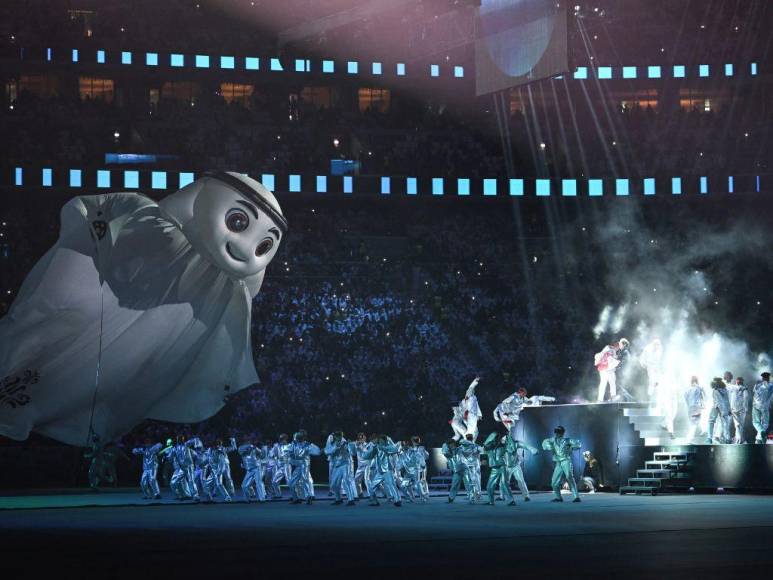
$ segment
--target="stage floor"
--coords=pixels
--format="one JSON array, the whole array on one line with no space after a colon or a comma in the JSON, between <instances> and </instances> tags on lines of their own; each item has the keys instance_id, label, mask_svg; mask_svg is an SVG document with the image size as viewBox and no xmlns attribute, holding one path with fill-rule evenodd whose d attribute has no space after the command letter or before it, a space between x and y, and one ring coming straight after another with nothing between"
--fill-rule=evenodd
<instances>
[{"instance_id":1,"label":"stage floor","mask_svg":"<svg viewBox=\"0 0 773 580\"><path fill-rule=\"evenodd\" d=\"M129 499L122 493L87 494L98 499L102 507L60 507L83 495L23 496L2 500L5 508L19 501L37 509L7 509L0 511L0 538L3 548L3 569L28 576L55 565L61 572L56 576L153 577L260 575L270 571L282 572L282 578L326 574L335 571L364 578L434 576L477 578L486 573L499 577L532 577L659 578L738 578L769 570L773 563L773 497L730 495L621 496L614 494L583 495L583 503L550 504L550 493L534 493L531 501L512 508L503 504L470 506L459 500L451 506L438 496L427 505L407 504L398 509L384 502L378 509L362 504L353 507L335 506L325 499L310 506L279 502L263 505L227 504L120 506ZM60 509L43 508L46 501Z\"/></svg>"}]
</instances>

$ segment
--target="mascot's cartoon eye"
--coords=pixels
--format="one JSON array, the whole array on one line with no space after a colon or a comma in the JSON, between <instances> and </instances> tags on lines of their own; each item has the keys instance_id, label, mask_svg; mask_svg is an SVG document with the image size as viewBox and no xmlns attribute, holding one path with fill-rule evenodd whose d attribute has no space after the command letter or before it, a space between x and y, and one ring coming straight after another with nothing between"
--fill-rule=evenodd
<instances>
[{"instance_id":1,"label":"mascot's cartoon eye","mask_svg":"<svg viewBox=\"0 0 773 580\"><path fill-rule=\"evenodd\" d=\"M249 225L249 217L245 212L239 209L232 209L227 212L225 219L225 224L230 231L238 233L246 230Z\"/></svg>"},{"instance_id":2,"label":"mascot's cartoon eye","mask_svg":"<svg viewBox=\"0 0 773 580\"><path fill-rule=\"evenodd\" d=\"M260 243L257 247L255 252L256 256L263 256L271 250L273 246L273 240L270 238L266 238L260 242Z\"/></svg>"}]
</instances>

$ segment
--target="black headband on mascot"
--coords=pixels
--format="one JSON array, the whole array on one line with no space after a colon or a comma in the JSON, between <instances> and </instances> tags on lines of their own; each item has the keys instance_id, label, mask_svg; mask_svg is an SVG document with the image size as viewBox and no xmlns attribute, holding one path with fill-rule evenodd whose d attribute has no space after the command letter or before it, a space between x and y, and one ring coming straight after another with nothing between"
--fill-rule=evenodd
<instances>
[{"instance_id":1,"label":"black headband on mascot","mask_svg":"<svg viewBox=\"0 0 773 580\"><path fill-rule=\"evenodd\" d=\"M203 176L219 180L233 188L256 204L263 212L267 214L276 225L280 228L283 233L286 233L288 229L288 223L285 217L278 211L254 189L239 179L223 171L216 171L214 172L206 172Z\"/></svg>"}]
</instances>

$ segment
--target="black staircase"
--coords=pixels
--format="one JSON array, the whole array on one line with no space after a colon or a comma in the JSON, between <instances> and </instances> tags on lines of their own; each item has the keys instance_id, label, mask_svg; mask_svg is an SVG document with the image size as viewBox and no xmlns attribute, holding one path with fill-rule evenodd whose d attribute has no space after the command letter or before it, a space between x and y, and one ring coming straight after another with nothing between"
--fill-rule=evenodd
<instances>
[{"instance_id":1,"label":"black staircase","mask_svg":"<svg viewBox=\"0 0 773 580\"><path fill-rule=\"evenodd\" d=\"M651 461L646 461L643 469L637 469L636 477L628 478L628 485L620 487L619 491L621 495L629 493L656 495L660 493L687 490L692 486L691 468L695 453L693 447L673 447L669 448L663 447L661 451L655 452Z\"/></svg>"}]
</instances>

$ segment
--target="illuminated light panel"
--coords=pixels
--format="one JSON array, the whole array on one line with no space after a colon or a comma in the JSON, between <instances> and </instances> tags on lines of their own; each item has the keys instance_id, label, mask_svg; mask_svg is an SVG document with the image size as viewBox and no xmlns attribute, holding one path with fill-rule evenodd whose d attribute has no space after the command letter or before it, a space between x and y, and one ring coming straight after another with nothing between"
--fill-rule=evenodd
<instances>
[{"instance_id":1,"label":"illuminated light panel","mask_svg":"<svg viewBox=\"0 0 773 580\"><path fill-rule=\"evenodd\" d=\"M316 189L317 193L327 193L327 176L316 176Z\"/></svg>"},{"instance_id":2,"label":"illuminated light panel","mask_svg":"<svg viewBox=\"0 0 773 580\"><path fill-rule=\"evenodd\" d=\"M577 184L575 179L562 179L562 196L577 196Z\"/></svg>"},{"instance_id":3,"label":"illuminated light panel","mask_svg":"<svg viewBox=\"0 0 773 580\"><path fill-rule=\"evenodd\" d=\"M121 64L126 65L131 65L132 63L132 53L127 51L122 51L121 54Z\"/></svg>"},{"instance_id":4,"label":"illuminated light panel","mask_svg":"<svg viewBox=\"0 0 773 580\"><path fill-rule=\"evenodd\" d=\"M109 188L111 185L111 174L109 170L97 170L97 188Z\"/></svg>"},{"instance_id":5,"label":"illuminated light panel","mask_svg":"<svg viewBox=\"0 0 773 580\"><path fill-rule=\"evenodd\" d=\"M676 78L685 78L686 74L686 69L684 65L674 65L673 68L673 77Z\"/></svg>"},{"instance_id":6,"label":"illuminated light panel","mask_svg":"<svg viewBox=\"0 0 773 580\"><path fill-rule=\"evenodd\" d=\"M672 194L675 195L681 195L682 193L682 181L680 177L673 177L672 180Z\"/></svg>"},{"instance_id":7,"label":"illuminated light panel","mask_svg":"<svg viewBox=\"0 0 773 580\"><path fill-rule=\"evenodd\" d=\"M638 74L637 67L635 66L624 66L622 75L624 79L633 79L637 78Z\"/></svg>"},{"instance_id":8,"label":"illuminated light panel","mask_svg":"<svg viewBox=\"0 0 773 580\"><path fill-rule=\"evenodd\" d=\"M497 180L492 178L488 178L483 180L483 196L497 196Z\"/></svg>"},{"instance_id":9,"label":"illuminated light panel","mask_svg":"<svg viewBox=\"0 0 773 580\"><path fill-rule=\"evenodd\" d=\"M603 196L603 180L599 179L588 179L588 196Z\"/></svg>"},{"instance_id":10,"label":"illuminated light panel","mask_svg":"<svg viewBox=\"0 0 773 580\"><path fill-rule=\"evenodd\" d=\"M162 171L153 171L151 174L151 185L152 189L167 189L167 173Z\"/></svg>"},{"instance_id":11,"label":"illuminated light panel","mask_svg":"<svg viewBox=\"0 0 773 580\"><path fill-rule=\"evenodd\" d=\"M79 50L77 49L72 49L72 62L76 63L77 62L79 61Z\"/></svg>"},{"instance_id":12,"label":"illuminated light panel","mask_svg":"<svg viewBox=\"0 0 773 580\"><path fill-rule=\"evenodd\" d=\"M358 62L356 61L348 61L347 64L347 73L350 74L358 74Z\"/></svg>"},{"instance_id":13,"label":"illuminated light panel","mask_svg":"<svg viewBox=\"0 0 773 580\"><path fill-rule=\"evenodd\" d=\"M648 66L648 77L651 78L661 78L662 72L661 67L659 66Z\"/></svg>"},{"instance_id":14,"label":"illuminated light panel","mask_svg":"<svg viewBox=\"0 0 773 580\"><path fill-rule=\"evenodd\" d=\"M470 196L470 180L467 178L457 178L457 196Z\"/></svg>"},{"instance_id":15,"label":"illuminated light panel","mask_svg":"<svg viewBox=\"0 0 773 580\"><path fill-rule=\"evenodd\" d=\"M699 64L699 77L705 78L710 76L710 69L709 65L705 64L701 64L700 66Z\"/></svg>"},{"instance_id":16,"label":"illuminated light panel","mask_svg":"<svg viewBox=\"0 0 773 580\"><path fill-rule=\"evenodd\" d=\"M51 187L52 183L52 172L51 168L43 168L42 171L41 182L43 187Z\"/></svg>"},{"instance_id":17,"label":"illuminated light panel","mask_svg":"<svg viewBox=\"0 0 773 580\"><path fill-rule=\"evenodd\" d=\"M15 182L14 180L16 186L22 186L23 184L23 170L20 166L15 168L14 177Z\"/></svg>"},{"instance_id":18,"label":"illuminated light panel","mask_svg":"<svg viewBox=\"0 0 773 580\"><path fill-rule=\"evenodd\" d=\"M454 66L454 77L457 78L463 78L464 76L464 67L462 66Z\"/></svg>"},{"instance_id":19,"label":"illuminated light panel","mask_svg":"<svg viewBox=\"0 0 773 580\"><path fill-rule=\"evenodd\" d=\"M220 69L235 69L235 56L220 56Z\"/></svg>"},{"instance_id":20,"label":"illuminated light panel","mask_svg":"<svg viewBox=\"0 0 773 580\"><path fill-rule=\"evenodd\" d=\"M701 176L699 181L700 185L700 193L703 194L708 194L708 181L706 176Z\"/></svg>"},{"instance_id":21,"label":"illuminated light panel","mask_svg":"<svg viewBox=\"0 0 773 580\"><path fill-rule=\"evenodd\" d=\"M397 63L396 66L396 75L399 76L405 76L406 74L406 67L405 63Z\"/></svg>"},{"instance_id":22,"label":"illuminated light panel","mask_svg":"<svg viewBox=\"0 0 773 580\"><path fill-rule=\"evenodd\" d=\"M178 187L181 189L194 181L194 173L190 172L180 172L179 174Z\"/></svg>"},{"instance_id":23,"label":"illuminated light panel","mask_svg":"<svg viewBox=\"0 0 773 580\"><path fill-rule=\"evenodd\" d=\"M577 67L577 68L574 72L573 77L574 79L583 80L587 79L588 77L588 71L587 67L581 66L582 67Z\"/></svg>"},{"instance_id":24,"label":"illuminated light panel","mask_svg":"<svg viewBox=\"0 0 773 580\"><path fill-rule=\"evenodd\" d=\"M82 171L79 169L69 169L69 183L70 187L76 188L80 188L82 185Z\"/></svg>"},{"instance_id":25,"label":"illuminated light panel","mask_svg":"<svg viewBox=\"0 0 773 580\"><path fill-rule=\"evenodd\" d=\"M322 72L325 73L334 73L335 69L335 65L334 61L330 60L323 60L322 63Z\"/></svg>"},{"instance_id":26,"label":"illuminated light panel","mask_svg":"<svg viewBox=\"0 0 773 580\"><path fill-rule=\"evenodd\" d=\"M296 174L290 174L289 177L289 185L288 190L291 192L301 192L301 176Z\"/></svg>"},{"instance_id":27,"label":"illuminated light panel","mask_svg":"<svg viewBox=\"0 0 773 580\"><path fill-rule=\"evenodd\" d=\"M417 195L417 179L414 177L407 177L406 180L406 195Z\"/></svg>"},{"instance_id":28,"label":"illuminated light panel","mask_svg":"<svg viewBox=\"0 0 773 580\"><path fill-rule=\"evenodd\" d=\"M616 179L616 196L629 196L629 179Z\"/></svg>"},{"instance_id":29,"label":"illuminated light panel","mask_svg":"<svg viewBox=\"0 0 773 580\"><path fill-rule=\"evenodd\" d=\"M310 60L306 59L295 59L295 72L310 72Z\"/></svg>"},{"instance_id":30,"label":"illuminated light panel","mask_svg":"<svg viewBox=\"0 0 773 580\"><path fill-rule=\"evenodd\" d=\"M275 189L275 174L262 174L261 179L261 183L268 189L273 192Z\"/></svg>"},{"instance_id":31,"label":"illuminated light panel","mask_svg":"<svg viewBox=\"0 0 773 580\"><path fill-rule=\"evenodd\" d=\"M346 194L352 194L353 192L353 178L350 176L344 176L343 179L343 193Z\"/></svg>"},{"instance_id":32,"label":"illuminated light panel","mask_svg":"<svg viewBox=\"0 0 773 580\"><path fill-rule=\"evenodd\" d=\"M259 70L260 64L260 59L257 57L245 57L245 70Z\"/></svg>"},{"instance_id":33,"label":"illuminated light panel","mask_svg":"<svg viewBox=\"0 0 773 580\"><path fill-rule=\"evenodd\" d=\"M551 183L549 179L537 179L535 182L535 190L537 196L551 196Z\"/></svg>"},{"instance_id":34,"label":"illuminated light panel","mask_svg":"<svg viewBox=\"0 0 773 580\"><path fill-rule=\"evenodd\" d=\"M380 62L373 62L371 68L373 76L374 75L381 75L382 73L382 63Z\"/></svg>"},{"instance_id":35,"label":"illuminated light panel","mask_svg":"<svg viewBox=\"0 0 773 580\"><path fill-rule=\"evenodd\" d=\"M728 192L730 193L734 193L734 177L732 176L728 176Z\"/></svg>"},{"instance_id":36,"label":"illuminated light panel","mask_svg":"<svg viewBox=\"0 0 773 580\"><path fill-rule=\"evenodd\" d=\"M750 73L752 76L756 76L757 74L757 64L756 62L752 62L751 64L750 62Z\"/></svg>"},{"instance_id":37,"label":"illuminated light panel","mask_svg":"<svg viewBox=\"0 0 773 580\"><path fill-rule=\"evenodd\" d=\"M282 65L279 59L277 58L271 58L270 61L270 70L273 71L282 71L284 70Z\"/></svg>"},{"instance_id":38,"label":"illuminated light panel","mask_svg":"<svg viewBox=\"0 0 773 580\"><path fill-rule=\"evenodd\" d=\"M511 178L509 181L509 192L510 196L524 196L524 179Z\"/></svg>"},{"instance_id":39,"label":"illuminated light panel","mask_svg":"<svg viewBox=\"0 0 773 580\"><path fill-rule=\"evenodd\" d=\"M597 75L599 79L605 80L612 79L612 67L605 66L603 67L598 67L597 71Z\"/></svg>"},{"instance_id":40,"label":"illuminated light panel","mask_svg":"<svg viewBox=\"0 0 773 580\"><path fill-rule=\"evenodd\" d=\"M381 195L391 195L391 177L381 177L380 183L381 187Z\"/></svg>"},{"instance_id":41,"label":"illuminated light panel","mask_svg":"<svg viewBox=\"0 0 773 580\"><path fill-rule=\"evenodd\" d=\"M184 55L180 54L170 54L170 66L175 67L184 67Z\"/></svg>"},{"instance_id":42,"label":"illuminated light panel","mask_svg":"<svg viewBox=\"0 0 773 580\"><path fill-rule=\"evenodd\" d=\"M645 178L643 181L643 191L644 195L655 195L656 191L656 182L654 178Z\"/></svg>"},{"instance_id":43,"label":"illuminated light panel","mask_svg":"<svg viewBox=\"0 0 773 580\"><path fill-rule=\"evenodd\" d=\"M207 55L195 55L195 68L210 68L210 57Z\"/></svg>"},{"instance_id":44,"label":"illuminated light panel","mask_svg":"<svg viewBox=\"0 0 773 580\"><path fill-rule=\"evenodd\" d=\"M97 63L100 64L104 64L106 59L104 50L97 50Z\"/></svg>"},{"instance_id":45,"label":"illuminated light panel","mask_svg":"<svg viewBox=\"0 0 773 580\"><path fill-rule=\"evenodd\" d=\"M439 65L435 64L431 64L433 65L430 65L430 76L433 77L439 77L440 73Z\"/></svg>"},{"instance_id":46,"label":"illuminated light panel","mask_svg":"<svg viewBox=\"0 0 773 580\"><path fill-rule=\"evenodd\" d=\"M156 53L146 53L146 66L157 66L158 64L158 54Z\"/></svg>"},{"instance_id":47,"label":"illuminated light panel","mask_svg":"<svg viewBox=\"0 0 773 580\"><path fill-rule=\"evenodd\" d=\"M47 48L46 51L46 59L47 61L51 61L52 59L52 50L51 48Z\"/></svg>"},{"instance_id":48,"label":"illuminated light panel","mask_svg":"<svg viewBox=\"0 0 773 580\"><path fill-rule=\"evenodd\" d=\"M432 194L437 196L444 195L444 182L443 178L432 178Z\"/></svg>"},{"instance_id":49,"label":"illuminated light panel","mask_svg":"<svg viewBox=\"0 0 773 580\"><path fill-rule=\"evenodd\" d=\"M139 188L139 172L135 170L124 171L124 188L131 189L135 189Z\"/></svg>"}]
</instances>

